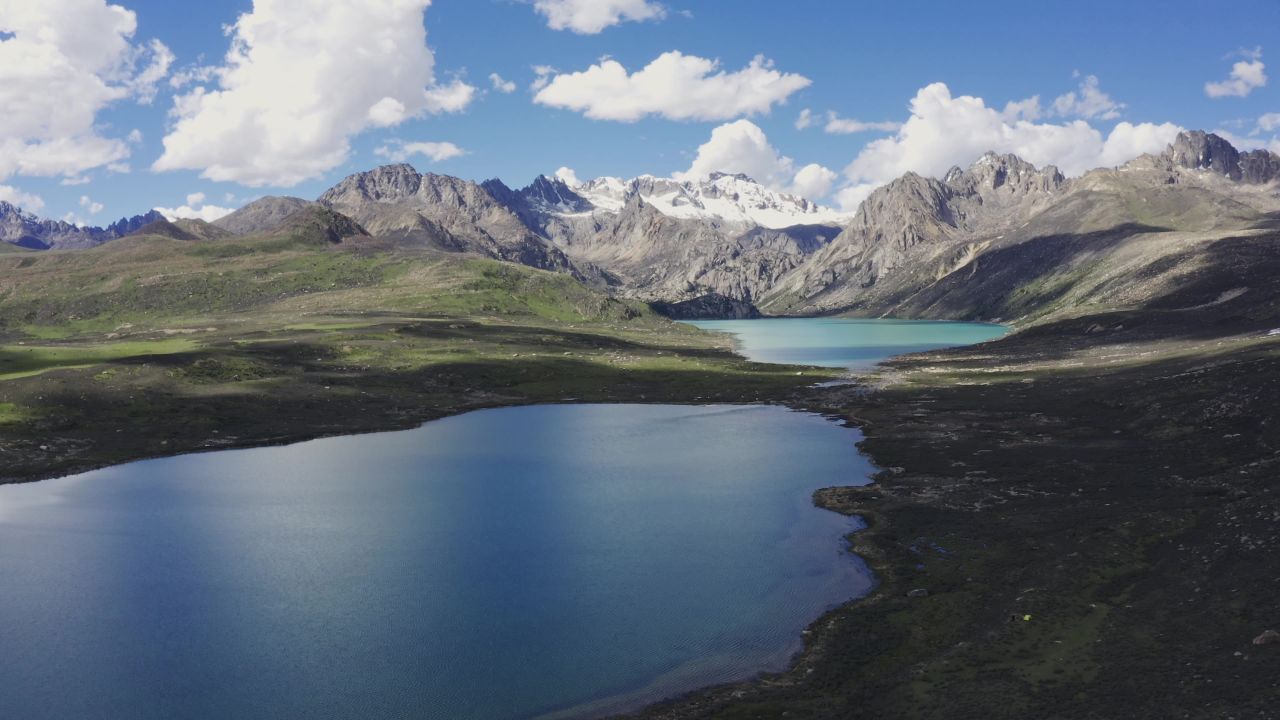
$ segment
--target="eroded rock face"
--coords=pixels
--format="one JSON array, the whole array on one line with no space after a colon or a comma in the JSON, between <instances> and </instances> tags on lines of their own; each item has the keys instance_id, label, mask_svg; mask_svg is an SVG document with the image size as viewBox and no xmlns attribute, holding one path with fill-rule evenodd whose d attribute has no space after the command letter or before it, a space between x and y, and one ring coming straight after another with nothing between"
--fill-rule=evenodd
<instances>
[{"instance_id":1,"label":"eroded rock face","mask_svg":"<svg viewBox=\"0 0 1280 720\"><path fill-rule=\"evenodd\" d=\"M872 192L838 238L770 292L764 303L779 311L840 309L875 303L883 294L885 278L910 278L907 283L922 282L941 269L954 266L974 254L974 239L994 236L1024 220L1045 205L1068 182L1054 166L1039 169L1013 155L986 154L967 169L953 168L942 181L910 173ZM890 281L887 292L891 295L896 285Z\"/></svg>"},{"instance_id":2,"label":"eroded rock face","mask_svg":"<svg viewBox=\"0 0 1280 720\"><path fill-rule=\"evenodd\" d=\"M1275 192L1280 156L1264 151L1241 153L1215 134L1183 133L1164 153L1137 158L1119 169L1099 169L1070 180L1053 167L1037 168L1012 155L988 154L966 169L953 168L941 181L909 174L873 192L836 240L786 277L756 303L769 314L851 311L862 314L967 319L1007 319L1054 312L1079 303L1105 303L1123 307L1155 302L1191 280L1181 275L1232 265L1232 259L1217 257L1211 241L1273 225L1280 212L1280 194Z\"/></svg>"},{"instance_id":3,"label":"eroded rock face","mask_svg":"<svg viewBox=\"0 0 1280 720\"><path fill-rule=\"evenodd\" d=\"M1161 157L1169 163L1180 168L1207 170L1234 180L1250 184L1264 184L1280 179L1280 156L1263 149L1241 153L1225 139L1215 134L1202 131L1189 131L1181 133Z\"/></svg>"},{"instance_id":4,"label":"eroded rock face","mask_svg":"<svg viewBox=\"0 0 1280 720\"><path fill-rule=\"evenodd\" d=\"M448 176L418 173L408 164L386 166L350 176L323 194L318 200L319 204L349 216L372 234L419 242L448 251L469 252L544 269L574 271L574 265L560 250L534 232L508 207L499 201L485 188L475 183Z\"/></svg>"}]
</instances>

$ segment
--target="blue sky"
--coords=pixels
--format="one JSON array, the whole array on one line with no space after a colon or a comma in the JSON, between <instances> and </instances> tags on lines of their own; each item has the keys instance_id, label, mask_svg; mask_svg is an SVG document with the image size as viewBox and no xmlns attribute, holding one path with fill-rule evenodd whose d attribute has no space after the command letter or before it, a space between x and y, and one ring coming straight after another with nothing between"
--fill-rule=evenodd
<instances>
[{"instance_id":1,"label":"blue sky","mask_svg":"<svg viewBox=\"0 0 1280 720\"><path fill-rule=\"evenodd\" d=\"M461 81L476 89L462 110L412 117L385 127L366 127L342 134L351 147L345 159L291 186L208 179L199 168L152 171L174 122L174 101L200 83L175 88L162 79L150 105L130 96L106 103L96 111L95 128L104 137L123 138L136 127L142 139L128 146L129 173L111 171L104 165L73 174L78 184L63 184L69 176L0 171L0 186L42 199L42 215L99 223L159 206L180 207L190 194L203 193L207 204L233 208L265 193L314 197L346 174L388 162L374 151L392 141L453 143L467 154L438 161L419 155L408 158L417 168L478 180L496 176L515 186L567 165L581 178L689 172L701 147L719 126L747 117L784 161L743 160L782 189L806 187L788 180L794 171L814 163L838 177L820 185L824 200L835 204L843 187L853 199L900 168L934 171L935 166L975 157L986 130L972 130L973 143L918 145L918 138L883 145L853 173L846 169L873 141L896 136L893 129L829 135L822 127L828 112L867 122L905 122L913 96L931 83L944 83L952 96L976 96L994 110L1037 94L1044 108L1094 75L1113 109L1042 114L1027 121L1047 125L1086 124L1106 139L1118 123L1158 126L1225 130L1263 147L1278 133L1259 126L1259 119L1280 111L1277 83L1247 85L1244 93L1212 98L1205 83L1227 81L1235 62L1266 64L1280 19L1280 3L1268 0L1211 3L1186 1L1037 3L832 2L828 0L664 2L658 19L620 22L593 34L553 29L531 3L512 0L437 0L424 12L428 46L434 58L435 83ZM534 102L534 66L548 66L563 74L584 70L608 56L633 73L668 51L719 61L721 70L736 73L762 54L778 73L803 76L810 84L768 104L768 110L704 119L673 119L654 113L632 122L591 119L581 111ZM230 42L222 27L255 10L252 0L175 3L170 0L114 0L137 15L132 47L159 39L175 56L167 74L222 63ZM1069 136L1029 150L1055 162ZM508 94L491 88L491 72L519 86ZM804 129L796 128L797 115L807 107L820 121ZM0 29L17 1L0 0ZM1121 158L1116 147L1097 157ZM970 135L962 123L947 132ZM1035 138L1008 141L1020 149ZM1066 166L1086 160L1063 157Z\"/></svg>"}]
</instances>

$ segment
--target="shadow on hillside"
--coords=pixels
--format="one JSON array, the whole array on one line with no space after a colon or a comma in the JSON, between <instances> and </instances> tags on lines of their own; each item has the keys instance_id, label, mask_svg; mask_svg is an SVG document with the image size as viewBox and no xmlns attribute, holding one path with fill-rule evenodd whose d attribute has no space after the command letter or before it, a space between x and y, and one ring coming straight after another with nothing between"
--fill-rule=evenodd
<instances>
[{"instance_id":1,"label":"shadow on hillside","mask_svg":"<svg viewBox=\"0 0 1280 720\"><path fill-rule=\"evenodd\" d=\"M1135 223L1129 223L1093 233L1048 235L986 252L969 264L910 296L896 299L901 308L917 316L935 315L978 318L1004 318L1019 317L1038 312L1059 302L1073 287L1074 275L1081 274L1128 239L1138 235L1168 232L1167 228Z\"/></svg>"}]
</instances>

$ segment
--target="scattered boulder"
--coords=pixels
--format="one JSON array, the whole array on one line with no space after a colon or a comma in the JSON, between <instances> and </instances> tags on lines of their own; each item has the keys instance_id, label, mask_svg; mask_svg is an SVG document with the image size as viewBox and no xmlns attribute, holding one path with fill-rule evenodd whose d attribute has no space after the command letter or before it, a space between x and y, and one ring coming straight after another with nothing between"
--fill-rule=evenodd
<instances>
[{"instance_id":1,"label":"scattered boulder","mask_svg":"<svg viewBox=\"0 0 1280 720\"><path fill-rule=\"evenodd\" d=\"M1252 644L1258 646L1276 644L1280 644L1280 632L1273 630L1267 630L1252 640Z\"/></svg>"},{"instance_id":2,"label":"scattered boulder","mask_svg":"<svg viewBox=\"0 0 1280 720\"><path fill-rule=\"evenodd\" d=\"M907 598L924 598L929 596L929 590L922 588L918 588L912 590L907 593Z\"/></svg>"}]
</instances>

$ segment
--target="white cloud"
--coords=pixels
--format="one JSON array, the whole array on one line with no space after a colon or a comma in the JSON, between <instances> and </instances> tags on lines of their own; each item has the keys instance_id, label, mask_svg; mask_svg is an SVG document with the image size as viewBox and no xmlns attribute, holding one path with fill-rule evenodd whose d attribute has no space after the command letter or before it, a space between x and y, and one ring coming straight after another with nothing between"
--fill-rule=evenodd
<instances>
[{"instance_id":1,"label":"white cloud","mask_svg":"<svg viewBox=\"0 0 1280 720\"><path fill-rule=\"evenodd\" d=\"M39 212L43 208L45 204L42 198L36 195L24 192L12 186L4 185L0 185L0 201L7 202L20 208L28 212L35 213Z\"/></svg>"},{"instance_id":2,"label":"white cloud","mask_svg":"<svg viewBox=\"0 0 1280 720\"><path fill-rule=\"evenodd\" d=\"M1174 124L1120 123L1106 136L1082 119L1056 124L1009 119L1008 115L986 105L982 98L967 96L953 97L946 84L936 83L920 89L910 104L911 116L894 136L871 141L845 170L847 183L838 196L845 207L851 210L869 191L909 171L940 178L951 166L966 166L988 151L1013 153L1038 166L1057 165L1066 175L1077 175L1095 167L1119 165L1144 153L1163 151L1181 129Z\"/></svg>"},{"instance_id":3,"label":"white cloud","mask_svg":"<svg viewBox=\"0 0 1280 720\"><path fill-rule=\"evenodd\" d=\"M195 192L186 195L186 204L175 208L157 207L153 208L171 221L182 219L196 219L211 222L227 215L235 209L205 204L206 196L204 192ZM232 196L228 193L227 200L231 200Z\"/></svg>"},{"instance_id":4,"label":"white cloud","mask_svg":"<svg viewBox=\"0 0 1280 720\"><path fill-rule=\"evenodd\" d=\"M85 195L80 197L79 202L80 206L86 210L91 215L96 215L104 209L104 205L100 203L93 201L89 196Z\"/></svg>"},{"instance_id":5,"label":"white cloud","mask_svg":"<svg viewBox=\"0 0 1280 720\"><path fill-rule=\"evenodd\" d=\"M545 75L550 80L538 90L534 100L540 104L583 112L588 118L632 122L653 114L673 120L723 120L769 112L774 104L784 103L791 94L811 84L810 80L800 75L780 72L763 56L756 56L748 66L735 72L725 72L717 61L672 51L663 54L642 69L630 74L620 62L607 58L581 72Z\"/></svg>"},{"instance_id":6,"label":"white cloud","mask_svg":"<svg viewBox=\"0 0 1280 720\"><path fill-rule=\"evenodd\" d=\"M136 45L131 42L137 27L136 15L128 9L99 0L0 0L0 135L0 180L15 175L80 177L86 171L125 159L130 153L125 141L103 135L96 116L110 105L131 98L147 104L155 96L157 83L167 72L174 56L158 41Z\"/></svg>"},{"instance_id":7,"label":"white cloud","mask_svg":"<svg viewBox=\"0 0 1280 720\"><path fill-rule=\"evenodd\" d=\"M801 109L801 111L794 124L795 128L798 130L803 130L811 127L814 123L814 119L812 111L808 108Z\"/></svg>"},{"instance_id":8,"label":"white cloud","mask_svg":"<svg viewBox=\"0 0 1280 720\"><path fill-rule=\"evenodd\" d=\"M556 71L554 67L547 65L534 65L532 68L535 74L535 78L529 87L535 93L546 87L551 81Z\"/></svg>"},{"instance_id":9,"label":"white cloud","mask_svg":"<svg viewBox=\"0 0 1280 720\"><path fill-rule=\"evenodd\" d=\"M1212 131L1229 142L1238 150L1245 151L1264 149L1274 153L1280 154L1280 135L1274 135L1268 138L1262 137L1257 129L1248 136L1240 136L1224 129L1219 128Z\"/></svg>"},{"instance_id":10,"label":"white cloud","mask_svg":"<svg viewBox=\"0 0 1280 720\"><path fill-rule=\"evenodd\" d=\"M228 208L211 205L204 205L198 208L194 208L185 205L175 208L157 207L153 208L171 221L182 219L198 219L207 222L212 222L234 212L235 208Z\"/></svg>"},{"instance_id":11,"label":"white cloud","mask_svg":"<svg viewBox=\"0 0 1280 720\"><path fill-rule=\"evenodd\" d=\"M379 147L374 150L375 155L386 158L394 162L404 162L412 156L419 155L427 158L434 162L440 162L468 154L465 150L450 142L406 142L398 140L393 140L386 145Z\"/></svg>"},{"instance_id":12,"label":"white cloud","mask_svg":"<svg viewBox=\"0 0 1280 720\"><path fill-rule=\"evenodd\" d=\"M156 171L192 169L211 180L238 182L247 186L294 185L339 166L350 154L350 138L371 127L387 127L428 114L463 110L472 100L476 89L459 79L441 85L434 76L434 55L427 46L423 20L431 0L398 0L371 4L357 0L255 0L252 11L242 14L229 29L231 44L222 65L183 76L183 81L201 83L176 98L171 113L174 124L164 139L164 152L153 166Z\"/></svg>"},{"instance_id":13,"label":"white cloud","mask_svg":"<svg viewBox=\"0 0 1280 720\"><path fill-rule=\"evenodd\" d=\"M1265 73L1265 65L1261 59L1261 47L1253 50L1241 51L1245 59L1234 63L1227 80L1206 83L1204 89L1207 96L1211 98L1236 97L1247 97L1254 89L1265 86L1267 82L1267 77Z\"/></svg>"},{"instance_id":14,"label":"white cloud","mask_svg":"<svg viewBox=\"0 0 1280 720\"><path fill-rule=\"evenodd\" d=\"M567 167L561 167L554 173L556 177L571 187L577 187L582 184L574 170Z\"/></svg>"},{"instance_id":15,"label":"white cloud","mask_svg":"<svg viewBox=\"0 0 1280 720\"><path fill-rule=\"evenodd\" d=\"M868 131L895 131L901 127L901 123L888 121L882 122L865 122L853 119L842 118L836 112L828 112L824 131L829 134L850 134Z\"/></svg>"},{"instance_id":16,"label":"white cloud","mask_svg":"<svg viewBox=\"0 0 1280 720\"><path fill-rule=\"evenodd\" d=\"M1056 97L1047 109L1042 107L1039 95L1007 103L1001 115L1007 122L1034 121L1047 117L1111 120L1119 118L1126 105L1113 99L1109 94L1101 90L1099 79L1094 75L1087 75L1080 80L1077 89Z\"/></svg>"},{"instance_id":17,"label":"white cloud","mask_svg":"<svg viewBox=\"0 0 1280 720\"><path fill-rule=\"evenodd\" d=\"M806 166L798 171L793 160L783 155L771 145L762 129L748 120L739 120L716 127L707 142L700 146L691 167L686 172L673 174L677 180L692 181L706 179L712 172L743 173L771 189L795 193L814 200L827 195L838 176L835 172L815 164Z\"/></svg>"},{"instance_id":18,"label":"white cloud","mask_svg":"<svg viewBox=\"0 0 1280 720\"><path fill-rule=\"evenodd\" d=\"M1077 91L1069 92L1055 99L1052 108L1055 115L1061 117L1076 117L1107 120L1118 118L1125 105L1114 100L1099 88L1099 79L1094 75L1087 75L1080 83ZM1037 119L1031 116L1026 119Z\"/></svg>"},{"instance_id":19,"label":"white cloud","mask_svg":"<svg viewBox=\"0 0 1280 720\"><path fill-rule=\"evenodd\" d=\"M1008 122L1014 122L1020 120L1034 121L1040 119L1043 113L1040 103L1040 96L1036 95L1020 101L1011 101L1007 103L1001 117Z\"/></svg>"},{"instance_id":20,"label":"white cloud","mask_svg":"<svg viewBox=\"0 0 1280 720\"><path fill-rule=\"evenodd\" d=\"M548 26L556 30L570 30L579 34L597 34L609 27L628 21L660 20L666 16L666 8L659 3L648 0L534 0L535 10L547 18Z\"/></svg>"},{"instance_id":21,"label":"white cloud","mask_svg":"<svg viewBox=\"0 0 1280 720\"><path fill-rule=\"evenodd\" d=\"M496 91L505 94L509 94L513 92L517 89L516 83L505 79L497 73L490 73L489 78L492 88Z\"/></svg>"},{"instance_id":22,"label":"white cloud","mask_svg":"<svg viewBox=\"0 0 1280 720\"><path fill-rule=\"evenodd\" d=\"M1267 113L1258 118L1257 122L1257 126L1254 132L1270 132L1280 130L1280 113Z\"/></svg>"},{"instance_id":23,"label":"white cloud","mask_svg":"<svg viewBox=\"0 0 1280 720\"><path fill-rule=\"evenodd\" d=\"M64 177L58 183L63 186L75 186L87 184L91 182L91 178L86 175L80 175L76 176Z\"/></svg>"},{"instance_id":24,"label":"white cloud","mask_svg":"<svg viewBox=\"0 0 1280 720\"><path fill-rule=\"evenodd\" d=\"M796 194L808 198L822 198L828 195L838 178L838 173L818 164L814 163L805 166L796 173L790 189Z\"/></svg>"}]
</instances>

